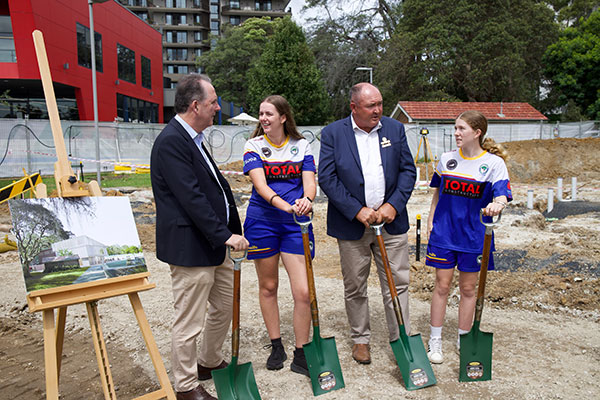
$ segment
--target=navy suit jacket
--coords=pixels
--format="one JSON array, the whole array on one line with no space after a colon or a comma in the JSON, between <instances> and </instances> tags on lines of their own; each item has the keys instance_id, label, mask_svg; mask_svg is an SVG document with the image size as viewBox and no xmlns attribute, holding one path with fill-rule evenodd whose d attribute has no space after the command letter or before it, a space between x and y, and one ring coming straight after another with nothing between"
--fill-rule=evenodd
<instances>
[{"instance_id":1,"label":"navy suit jacket","mask_svg":"<svg viewBox=\"0 0 600 400\"><path fill-rule=\"evenodd\" d=\"M195 143L185 129L176 119L172 119L155 140L151 154L151 182L156 205L156 250L157 258L167 263L179 266L213 266L222 264L226 254L225 242L233 233L242 235L242 229L234 198L228 183L221 174L213 160L209 157L218 177L218 182ZM227 222L226 205L223 196L223 189L230 205L229 225Z\"/></svg>"},{"instance_id":2,"label":"navy suit jacket","mask_svg":"<svg viewBox=\"0 0 600 400\"><path fill-rule=\"evenodd\" d=\"M318 183L328 198L327 223L327 233L331 236L344 240L359 240L364 233L365 226L355 218L360 209L365 206L364 179L355 136L352 126L351 117L331 123L322 130L318 175ZM409 230L409 224L406 205L414 187L416 176L416 168L407 141L403 124L389 117L381 117L382 128L378 131L385 183L384 203L389 203L397 210L397 217L384 227L389 234L402 234ZM390 145L385 147L380 144L389 139Z\"/></svg>"}]
</instances>

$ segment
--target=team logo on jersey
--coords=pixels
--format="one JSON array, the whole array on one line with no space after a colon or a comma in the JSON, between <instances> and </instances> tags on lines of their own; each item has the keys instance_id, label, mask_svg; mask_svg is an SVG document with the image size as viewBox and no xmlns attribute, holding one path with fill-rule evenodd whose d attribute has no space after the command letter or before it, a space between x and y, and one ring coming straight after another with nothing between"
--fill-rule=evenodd
<instances>
[{"instance_id":1,"label":"team logo on jersey","mask_svg":"<svg viewBox=\"0 0 600 400\"><path fill-rule=\"evenodd\" d=\"M280 179L301 178L301 168L302 162L288 162L286 163L265 163L263 166L264 171L267 179Z\"/></svg>"},{"instance_id":2,"label":"team logo on jersey","mask_svg":"<svg viewBox=\"0 0 600 400\"><path fill-rule=\"evenodd\" d=\"M271 156L272 154L272 150L267 147L263 147L261 150L262 152L267 158Z\"/></svg>"},{"instance_id":3,"label":"team logo on jersey","mask_svg":"<svg viewBox=\"0 0 600 400\"><path fill-rule=\"evenodd\" d=\"M298 147L296 146L292 146L290 150L291 154L293 155L297 155L299 151Z\"/></svg>"},{"instance_id":4,"label":"team logo on jersey","mask_svg":"<svg viewBox=\"0 0 600 400\"><path fill-rule=\"evenodd\" d=\"M482 197L484 189L486 183L452 177L446 177L443 189L443 193L470 198L474 198L478 199Z\"/></svg>"},{"instance_id":5,"label":"team logo on jersey","mask_svg":"<svg viewBox=\"0 0 600 400\"><path fill-rule=\"evenodd\" d=\"M457 167L458 163L456 159L450 159L446 164L446 168L449 170L453 170Z\"/></svg>"},{"instance_id":6,"label":"team logo on jersey","mask_svg":"<svg viewBox=\"0 0 600 400\"><path fill-rule=\"evenodd\" d=\"M489 166L486 164L482 164L481 166L480 164L479 170L480 174L485 175L489 170Z\"/></svg>"}]
</instances>

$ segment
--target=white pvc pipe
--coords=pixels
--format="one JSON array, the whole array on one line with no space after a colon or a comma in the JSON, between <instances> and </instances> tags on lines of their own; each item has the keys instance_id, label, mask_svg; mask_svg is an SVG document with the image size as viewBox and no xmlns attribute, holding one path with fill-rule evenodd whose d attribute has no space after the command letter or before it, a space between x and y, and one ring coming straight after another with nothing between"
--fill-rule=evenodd
<instances>
[{"instance_id":1,"label":"white pvc pipe","mask_svg":"<svg viewBox=\"0 0 600 400\"><path fill-rule=\"evenodd\" d=\"M533 209L533 189L529 189L527 192L527 208L529 209Z\"/></svg>"},{"instance_id":2,"label":"white pvc pipe","mask_svg":"<svg viewBox=\"0 0 600 400\"><path fill-rule=\"evenodd\" d=\"M547 212L549 213L553 210L554 202L554 198L553 189L549 188L548 191Z\"/></svg>"},{"instance_id":3,"label":"white pvc pipe","mask_svg":"<svg viewBox=\"0 0 600 400\"><path fill-rule=\"evenodd\" d=\"M572 190L571 200L574 201L575 201L577 196L576 197L577 187L577 179L576 177L572 177L572 186L571 190Z\"/></svg>"},{"instance_id":4,"label":"white pvc pipe","mask_svg":"<svg viewBox=\"0 0 600 400\"><path fill-rule=\"evenodd\" d=\"M563 201L563 178L557 178L557 200L560 201L558 202Z\"/></svg>"},{"instance_id":5,"label":"white pvc pipe","mask_svg":"<svg viewBox=\"0 0 600 400\"><path fill-rule=\"evenodd\" d=\"M420 169L417 165L416 172L416 177L415 186L416 188L419 184L420 178Z\"/></svg>"}]
</instances>

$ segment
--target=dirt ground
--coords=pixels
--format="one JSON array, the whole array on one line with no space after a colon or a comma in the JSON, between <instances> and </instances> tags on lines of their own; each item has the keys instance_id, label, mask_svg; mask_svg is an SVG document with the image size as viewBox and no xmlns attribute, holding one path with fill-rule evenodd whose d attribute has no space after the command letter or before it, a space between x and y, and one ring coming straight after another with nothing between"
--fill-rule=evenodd
<instances>
[{"instance_id":1,"label":"dirt ground","mask_svg":"<svg viewBox=\"0 0 600 400\"><path fill-rule=\"evenodd\" d=\"M558 139L515 142L505 145L511 157L508 163L515 200L503 214L501 225L496 230L496 271L488 273L482 330L494 333L493 380L485 382L458 383L458 356L455 352L457 321L458 288L451 293L444 332L445 363L433 366L438 385L413 392L406 391L389 345L376 274L371 274L369 285L372 333L372 365L359 365L352 360L345 312L337 243L326 235L326 198L316 198L314 224L317 254L314 263L322 336L335 336L346 388L320 396L324 399L380 399L399 396L409 399L551 399L600 398L600 326L600 165L595 157L600 151L600 139ZM2 281L0 295L0 399L40 399L45 397L43 343L41 315L28 313L24 285L17 252L0 253L0 274ZM123 296L100 301L98 306L118 398L133 398L159 388L153 369L127 298ZM310 380L289 371L289 358L282 371L268 371L264 365L269 352L262 347L269 342L258 305L256 273L251 263L244 262L242 270L241 362L251 361L262 399L311 399ZM155 258L154 208L149 190L123 190L131 200L151 279L158 287L139 294L165 365L170 374L170 331L172 303L168 266ZM68 308L60 387L61 399L103 399L85 306L77 305ZM429 189L418 187L409 201L411 256L411 320L414 333L420 333L426 342L429 332L429 303L434 283L434 271L415 260L416 216L420 214L425 227L431 196ZM566 199L570 197L571 176L578 178L577 202L556 203L567 217L557 219L546 213L547 190L555 185L558 177L564 178ZM291 319L292 303L286 272L281 268L280 299L282 334L290 358L294 346ZM240 212L244 216L251 185L245 176L227 175L235 193ZM6 203L0 206L0 235L10 228L11 221ZM526 209L527 190L534 190L534 210ZM224 166L223 170L241 170L241 161ZM225 360L230 358L230 343L228 339L225 344ZM205 386L211 393L216 394L212 381L206 381ZM420 254L424 258L426 240L423 236Z\"/></svg>"}]
</instances>

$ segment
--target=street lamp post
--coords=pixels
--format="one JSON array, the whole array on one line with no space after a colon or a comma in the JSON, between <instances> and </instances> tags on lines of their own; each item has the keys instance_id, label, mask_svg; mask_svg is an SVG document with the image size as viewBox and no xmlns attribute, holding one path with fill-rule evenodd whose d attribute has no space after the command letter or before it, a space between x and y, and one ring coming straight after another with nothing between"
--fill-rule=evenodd
<instances>
[{"instance_id":1,"label":"street lamp post","mask_svg":"<svg viewBox=\"0 0 600 400\"><path fill-rule=\"evenodd\" d=\"M100 151L100 147L98 119L97 91L96 76L95 37L93 17L93 3L103 3L108 0L88 0L90 24L90 37L92 73L93 104L96 149L97 180L99 186L102 186L101 181Z\"/></svg>"},{"instance_id":2,"label":"street lamp post","mask_svg":"<svg viewBox=\"0 0 600 400\"><path fill-rule=\"evenodd\" d=\"M356 67L355 70L360 71L369 71L369 83L372 84L373 82L373 68L371 67Z\"/></svg>"}]
</instances>

